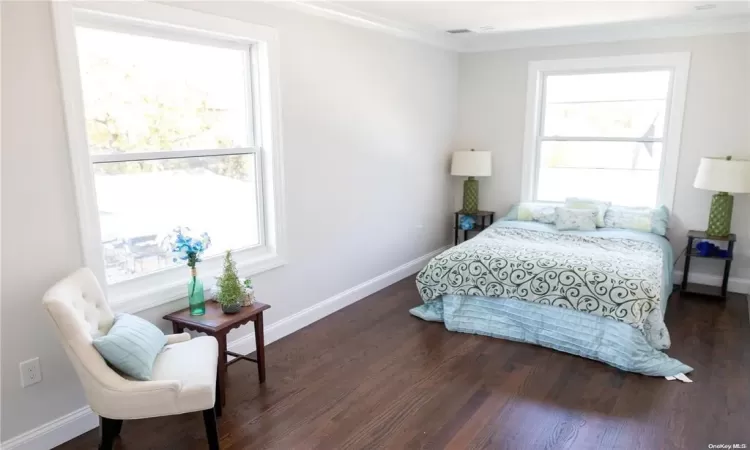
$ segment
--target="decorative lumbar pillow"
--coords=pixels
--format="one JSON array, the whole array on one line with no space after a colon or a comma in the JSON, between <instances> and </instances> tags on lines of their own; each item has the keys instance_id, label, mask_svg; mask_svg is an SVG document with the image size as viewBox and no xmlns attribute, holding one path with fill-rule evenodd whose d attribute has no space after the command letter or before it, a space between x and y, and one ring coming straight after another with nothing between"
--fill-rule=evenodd
<instances>
[{"instance_id":1,"label":"decorative lumbar pillow","mask_svg":"<svg viewBox=\"0 0 750 450\"><path fill-rule=\"evenodd\" d=\"M582 209L562 207L556 207L556 219L555 224L558 230L562 231L567 230L592 231L596 230L596 223L598 211L597 209Z\"/></svg>"},{"instance_id":2,"label":"decorative lumbar pillow","mask_svg":"<svg viewBox=\"0 0 750 450\"><path fill-rule=\"evenodd\" d=\"M572 197L565 200L565 208L582 209L595 209L598 211L596 223L597 227L604 227L605 225L604 221L605 215L612 202L606 202L589 199Z\"/></svg>"},{"instance_id":3,"label":"decorative lumbar pillow","mask_svg":"<svg viewBox=\"0 0 750 450\"><path fill-rule=\"evenodd\" d=\"M551 204L534 202L522 202L518 204L517 213L515 220L522 221L535 221L550 224L555 223L555 205Z\"/></svg>"},{"instance_id":4,"label":"decorative lumbar pillow","mask_svg":"<svg viewBox=\"0 0 750 450\"><path fill-rule=\"evenodd\" d=\"M666 235L669 218L669 210L664 206L660 206L656 208L640 207L611 206L605 215L605 227L610 228L618 228L629 229L657 234L662 236Z\"/></svg>"},{"instance_id":5,"label":"decorative lumbar pillow","mask_svg":"<svg viewBox=\"0 0 750 450\"><path fill-rule=\"evenodd\" d=\"M166 336L156 326L145 320L129 314L118 314L112 327L106 335L93 339L93 345L106 361L112 366L124 374L137 380L146 381L151 379L152 369L155 359L167 342Z\"/></svg>"}]
</instances>

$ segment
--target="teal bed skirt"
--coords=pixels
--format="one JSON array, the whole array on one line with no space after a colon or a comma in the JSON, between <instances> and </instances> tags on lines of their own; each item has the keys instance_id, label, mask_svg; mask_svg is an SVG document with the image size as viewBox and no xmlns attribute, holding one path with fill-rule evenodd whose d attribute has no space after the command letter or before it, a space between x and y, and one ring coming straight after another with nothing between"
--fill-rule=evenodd
<instances>
[{"instance_id":1,"label":"teal bed skirt","mask_svg":"<svg viewBox=\"0 0 750 450\"><path fill-rule=\"evenodd\" d=\"M648 343L643 333L628 324L574 310L504 298L455 295L445 295L440 298L409 310L412 315L428 321L443 322L447 330L483 335L538 345L606 363L619 369L651 376L667 377L692 372L692 368L654 348Z\"/></svg>"}]
</instances>

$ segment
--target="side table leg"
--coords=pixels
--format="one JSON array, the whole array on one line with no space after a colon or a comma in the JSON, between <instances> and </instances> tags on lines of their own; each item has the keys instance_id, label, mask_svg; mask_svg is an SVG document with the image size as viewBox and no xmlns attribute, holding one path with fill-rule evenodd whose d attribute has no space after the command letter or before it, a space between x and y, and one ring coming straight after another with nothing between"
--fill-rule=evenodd
<instances>
[{"instance_id":1,"label":"side table leg","mask_svg":"<svg viewBox=\"0 0 750 450\"><path fill-rule=\"evenodd\" d=\"M690 257L691 259L690 252L692 251L693 243L693 237L689 237L686 249L685 260L683 272L683 278L681 284L681 290L685 291L687 289L689 269L690 267Z\"/></svg>"},{"instance_id":2,"label":"side table leg","mask_svg":"<svg viewBox=\"0 0 750 450\"><path fill-rule=\"evenodd\" d=\"M728 279L730 274L732 259L731 259L725 261L725 266L723 276L721 292L721 296L726 300L728 288ZM730 241L728 247L728 253L731 258L733 258L733 253L734 241Z\"/></svg>"},{"instance_id":3,"label":"side table leg","mask_svg":"<svg viewBox=\"0 0 750 450\"><path fill-rule=\"evenodd\" d=\"M683 291L687 289L688 277L690 265L690 256L686 254L685 261L683 272L683 278L681 284L681 288Z\"/></svg>"},{"instance_id":4,"label":"side table leg","mask_svg":"<svg viewBox=\"0 0 750 450\"><path fill-rule=\"evenodd\" d=\"M173 333L175 334L179 334L183 332L184 330L184 329L182 325L175 322L172 322Z\"/></svg>"},{"instance_id":5,"label":"side table leg","mask_svg":"<svg viewBox=\"0 0 750 450\"><path fill-rule=\"evenodd\" d=\"M731 261L727 260L726 262L725 260L725 266L723 276L721 291L721 297L722 297L726 300L728 289L728 280L731 268Z\"/></svg>"},{"instance_id":6,"label":"side table leg","mask_svg":"<svg viewBox=\"0 0 750 450\"><path fill-rule=\"evenodd\" d=\"M256 352L258 368L259 381L261 384L265 382L266 375L265 374L264 334L263 316L263 312L260 312L254 322L254 326L256 346Z\"/></svg>"},{"instance_id":7,"label":"side table leg","mask_svg":"<svg viewBox=\"0 0 750 450\"><path fill-rule=\"evenodd\" d=\"M226 337L226 332L215 336L218 341L218 353L217 376L217 385L220 403L222 406L225 405L226 377L227 369L227 356L226 352L227 348Z\"/></svg>"},{"instance_id":8,"label":"side table leg","mask_svg":"<svg viewBox=\"0 0 750 450\"><path fill-rule=\"evenodd\" d=\"M454 246L458 245L459 227L459 214L455 212L454 223L455 221L454 228Z\"/></svg>"}]
</instances>

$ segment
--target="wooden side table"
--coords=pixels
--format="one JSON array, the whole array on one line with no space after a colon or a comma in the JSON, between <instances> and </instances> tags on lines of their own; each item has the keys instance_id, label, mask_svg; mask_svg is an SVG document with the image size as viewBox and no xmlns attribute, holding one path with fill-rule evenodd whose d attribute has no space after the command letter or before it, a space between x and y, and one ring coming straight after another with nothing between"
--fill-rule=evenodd
<instances>
[{"instance_id":1,"label":"wooden side table","mask_svg":"<svg viewBox=\"0 0 750 450\"><path fill-rule=\"evenodd\" d=\"M494 221L494 212L486 211L479 211L471 213L460 211L454 212L454 245L458 245L459 233L461 230L459 222L460 216L465 215L475 217L475 227L469 230L463 230L463 241L468 240L468 232L480 232L489 227Z\"/></svg>"},{"instance_id":2,"label":"wooden side table","mask_svg":"<svg viewBox=\"0 0 750 450\"><path fill-rule=\"evenodd\" d=\"M191 316L188 308L166 315L164 319L172 322L174 333L181 333L186 329L204 333L217 339L219 346L217 374L217 403L222 407L225 403L225 385L227 366L241 360L255 362L258 366L259 383L265 383L265 375L264 334L263 325L263 311L270 309L269 305L257 302L250 306L241 308L240 312L233 314L224 314L219 303L212 301L207 301L205 314L201 316ZM254 326L257 359L253 359L247 356L233 352L227 350L227 335L232 329L237 328L252 321ZM236 357L233 361L227 363L227 356ZM218 414L221 409L217 409Z\"/></svg>"},{"instance_id":3,"label":"wooden side table","mask_svg":"<svg viewBox=\"0 0 750 450\"><path fill-rule=\"evenodd\" d=\"M705 232L701 231L690 230L688 233L688 243L685 256L685 261L681 286L681 293L699 295L718 298L726 300L728 287L728 282L733 256L733 250L736 239L735 233L725 237L708 236ZM688 290L688 280L691 258L706 258L725 262L722 284L718 295L705 290L701 291L692 291ZM727 242L728 255L724 257L715 255L707 256L702 256L695 247L694 243L695 239L704 240Z\"/></svg>"}]
</instances>

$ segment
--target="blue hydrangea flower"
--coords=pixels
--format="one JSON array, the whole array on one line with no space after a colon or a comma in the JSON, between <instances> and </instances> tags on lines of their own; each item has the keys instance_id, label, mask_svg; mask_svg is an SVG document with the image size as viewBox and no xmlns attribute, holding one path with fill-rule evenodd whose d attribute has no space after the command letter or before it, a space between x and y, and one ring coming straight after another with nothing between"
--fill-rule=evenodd
<instances>
[{"instance_id":1,"label":"blue hydrangea flower","mask_svg":"<svg viewBox=\"0 0 750 450\"><path fill-rule=\"evenodd\" d=\"M198 235L193 234L189 227L176 227L173 231L170 241L173 254L173 261L181 260L188 261L189 266L194 267L196 263L201 261L200 255L211 245L211 241L209 235L205 232Z\"/></svg>"}]
</instances>

